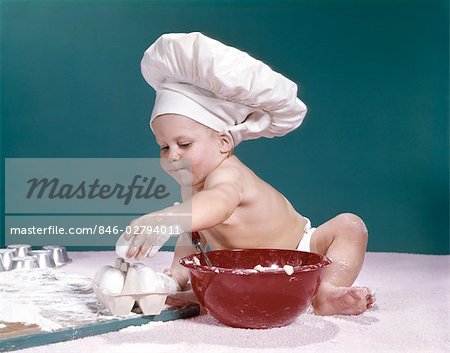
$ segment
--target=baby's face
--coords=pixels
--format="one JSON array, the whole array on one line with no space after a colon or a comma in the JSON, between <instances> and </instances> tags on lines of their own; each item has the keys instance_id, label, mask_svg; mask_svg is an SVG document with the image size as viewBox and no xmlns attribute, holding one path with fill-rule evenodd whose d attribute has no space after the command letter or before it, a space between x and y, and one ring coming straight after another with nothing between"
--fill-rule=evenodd
<instances>
[{"instance_id":1,"label":"baby's face","mask_svg":"<svg viewBox=\"0 0 450 353\"><path fill-rule=\"evenodd\" d=\"M202 183L208 174L218 166L224 160L224 155L220 151L220 139L217 133L210 129L184 116L175 114L166 114L160 116L153 120L152 126L157 142L160 147L161 167L181 185L197 185Z\"/></svg>"}]
</instances>

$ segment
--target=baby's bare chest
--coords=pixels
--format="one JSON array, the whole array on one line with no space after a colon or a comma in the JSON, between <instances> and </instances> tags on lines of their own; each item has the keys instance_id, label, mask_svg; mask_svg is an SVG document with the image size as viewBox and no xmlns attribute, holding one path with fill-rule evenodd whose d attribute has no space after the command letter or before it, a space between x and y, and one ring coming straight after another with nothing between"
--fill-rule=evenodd
<instances>
[{"instance_id":1,"label":"baby's bare chest","mask_svg":"<svg viewBox=\"0 0 450 353\"><path fill-rule=\"evenodd\" d=\"M287 209L282 209L265 213L257 210L249 210L243 208L235 211L226 221L207 230L201 232L211 249L262 248L272 247L275 248L288 248L297 244L300 236L302 217L298 214Z\"/></svg>"}]
</instances>

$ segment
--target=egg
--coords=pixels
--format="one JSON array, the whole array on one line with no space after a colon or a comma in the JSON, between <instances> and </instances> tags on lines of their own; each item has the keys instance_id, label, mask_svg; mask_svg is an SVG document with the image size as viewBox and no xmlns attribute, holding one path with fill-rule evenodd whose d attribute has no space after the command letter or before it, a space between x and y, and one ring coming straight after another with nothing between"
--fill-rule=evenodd
<instances>
[{"instance_id":1,"label":"egg","mask_svg":"<svg viewBox=\"0 0 450 353\"><path fill-rule=\"evenodd\" d=\"M108 265L104 265L106 266L102 266L100 269L99 268L95 274L94 279L97 284L99 284L105 272L114 267Z\"/></svg>"},{"instance_id":2,"label":"egg","mask_svg":"<svg viewBox=\"0 0 450 353\"><path fill-rule=\"evenodd\" d=\"M159 291L162 292L167 292L171 295L172 295L178 292L177 291L181 290L178 285L176 280L174 278L167 275L163 273L157 273L157 274L160 279L160 286Z\"/></svg>"},{"instance_id":3,"label":"egg","mask_svg":"<svg viewBox=\"0 0 450 353\"><path fill-rule=\"evenodd\" d=\"M131 244L132 240L133 239L127 240L124 237L124 235L121 235L119 239L118 239L116 243L115 250L117 255L122 258L126 258L126 255Z\"/></svg>"},{"instance_id":4,"label":"egg","mask_svg":"<svg viewBox=\"0 0 450 353\"><path fill-rule=\"evenodd\" d=\"M137 273L140 291L143 292L156 292L161 291L162 283L160 278L155 271L148 267L143 266L138 268L137 269Z\"/></svg>"},{"instance_id":5,"label":"egg","mask_svg":"<svg viewBox=\"0 0 450 353\"><path fill-rule=\"evenodd\" d=\"M125 280L125 276L123 272L116 268L110 266L110 268L106 269L101 268L100 271L101 276L98 276L99 280L97 282L99 287L105 291L109 292L113 294L120 294L123 289Z\"/></svg>"},{"instance_id":6,"label":"egg","mask_svg":"<svg viewBox=\"0 0 450 353\"><path fill-rule=\"evenodd\" d=\"M132 267L133 267L137 270L140 270L138 269L142 268L147 266L145 264L140 262L137 262L133 264Z\"/></svg>"}]
</instances>

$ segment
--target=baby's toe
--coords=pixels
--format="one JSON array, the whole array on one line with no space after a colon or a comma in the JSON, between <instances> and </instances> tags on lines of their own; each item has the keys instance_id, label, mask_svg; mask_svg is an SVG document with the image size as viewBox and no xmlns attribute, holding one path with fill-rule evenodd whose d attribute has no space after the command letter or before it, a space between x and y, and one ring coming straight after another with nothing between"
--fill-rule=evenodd
<instances>
[{"instance_id":1,"label":"baby's toe","mask_svg":"<svg viewBox=\"0 0 450 353\"><path fill-rule=\"evenodd\" d=\"M369 294L370 293L368 289L369 288L361 287L353 287L350 289L350 293L352 297L353 297L355 301L365 300Z\"/></svg>"},{"instance_id":2,"label":"baby's toe","mask_svg":"<svg viewBox=\"0 0 450 353\"><path fill-rule=\"evenodd\" d=\"M374 292L371 292L366 299L367 303L367 308L371 308L375 305L376 299Z\"/></svg>"}]
</instances>

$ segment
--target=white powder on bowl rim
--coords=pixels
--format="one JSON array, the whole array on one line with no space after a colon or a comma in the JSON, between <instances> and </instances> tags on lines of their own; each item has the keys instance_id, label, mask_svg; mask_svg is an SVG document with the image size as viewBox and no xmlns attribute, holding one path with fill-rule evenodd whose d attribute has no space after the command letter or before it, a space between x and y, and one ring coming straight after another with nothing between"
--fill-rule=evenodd
<instances>
[{"instance_id":1,"label":"white powder on bowl rim","mask_svg":"<svg viewBox=\"0 0 450 353\"><path fill-rule=\"evenodd\" d=\"M289 265L285 265L284 264L283 269L289 276L293 274L294 271L293 266Z\"/></svg>"},{"instance_id":2,"label":"white powder on bowl rim","mask_svg":"<svg viewBox=\"0 0 450 353\"><path fill-rule=\"evenodd\" d=\"M259 264L254 267L254 270L257 270L258 272L262 272L273 269L277 269L280 267L277 265L272 265L269 267L263 267L263 266ZM284 264L283 269L287 275L292 275L294 271L293 266L289 265L285 265Z\"/></svg>"}]
</instances>

